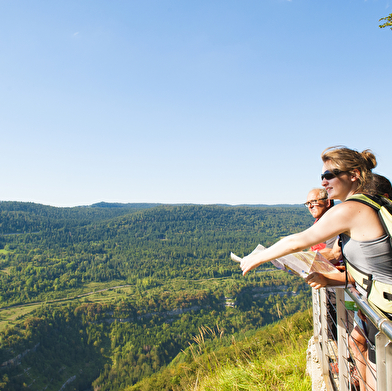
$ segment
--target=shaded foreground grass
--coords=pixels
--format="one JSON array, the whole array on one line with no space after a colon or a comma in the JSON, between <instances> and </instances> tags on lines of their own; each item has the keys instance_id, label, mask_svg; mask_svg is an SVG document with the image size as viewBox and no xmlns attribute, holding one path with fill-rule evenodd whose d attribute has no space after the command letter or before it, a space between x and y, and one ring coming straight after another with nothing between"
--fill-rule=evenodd
<instances>
[{"instance_id":1,"label":"shaded foreground grass","mask_svg":"<svg viewBox=\"0 0 392 391\"><path fill-rule=\"evenodd\" d=\"M255 391L270 390L305 391L311 390L311 379L304 375L306 363L304 347L291 346L287 349L283 349L281 353L271 357L254 357L252 362L246 362L242 361L234 365L231 364L223 366L213 373L207 375L197 384L188 388L197 391L228 390L242 390Z\"/></svg>"},{"instance_id":2,"label":"shaded foreground grass","mask_svg":"<svg viewBox=\"0 0 392 391\"><path fill-rule=\"evenodd\" d=\"M311 391L311 379L305 375L306 365L306 347L312 333L312 319L311 310L296 314L273 325L267 326L257 331L252 335L237 341L240 337L226 336L218 327L214 330L202 328L200 334L194 337L195 342L175 359L169 367L157 374L127 389L129 391L165 390L210 391L227 391L231 390L246 391L274 390ZM212 334L213 338L212 342L207 341L206 334Z\"/></svg>"}]
</instances>

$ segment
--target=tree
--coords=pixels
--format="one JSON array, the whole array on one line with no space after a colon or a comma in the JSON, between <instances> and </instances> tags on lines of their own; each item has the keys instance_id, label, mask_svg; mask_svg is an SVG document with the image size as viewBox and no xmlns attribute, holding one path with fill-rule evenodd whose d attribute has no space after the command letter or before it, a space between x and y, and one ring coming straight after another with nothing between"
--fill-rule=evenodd
<instances>
[{"instance_id":1,"label":"tree","mask_svg":"<svg viewBox=\"0 0 392 391\"><path fill-rule=\"evenodd\" d=\"M381 25L378 26L381 28L390 27L392 31L392 13L390 14L388 15L390 16L385 17L380 19L379 21L387 21Z\"/></svg>"}]
</instances>

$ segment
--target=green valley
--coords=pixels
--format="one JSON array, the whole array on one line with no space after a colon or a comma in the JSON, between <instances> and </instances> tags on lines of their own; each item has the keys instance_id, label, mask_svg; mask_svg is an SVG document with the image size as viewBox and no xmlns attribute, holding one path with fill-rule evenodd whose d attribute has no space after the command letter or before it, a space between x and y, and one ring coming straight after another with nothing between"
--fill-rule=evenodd
<instances>
[{"instance_id":1,"label":"green valley","mask_svg":"<svg viewBox=\"0 0 392 391\"><path fill-rule=\"evenodd\" d=\"M249 253L259 243L268 246L281 237L304 229L312 224L312 219L305 208L288 206L270 207L134 204L97 204L89 207L57 208L29 203L0 202L0 342L0 389L15 390L25 389L36 390L121 390L169 370L204 328L223 335L218 342L210 335L205 337L211 344L208 349L212 350L229 346L233 338L239 341L250 337L260 328L308 308L310 304L310 289L301 279L277 270L267 263L244 278L237 264L230 260L229 253L233 251L240 256Z\"/></svg>"}]
</instances>

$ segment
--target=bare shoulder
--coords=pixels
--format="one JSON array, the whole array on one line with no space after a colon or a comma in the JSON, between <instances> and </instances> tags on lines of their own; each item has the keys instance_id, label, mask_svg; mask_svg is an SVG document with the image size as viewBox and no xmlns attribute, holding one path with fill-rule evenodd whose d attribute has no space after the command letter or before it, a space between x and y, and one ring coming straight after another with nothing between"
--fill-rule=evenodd
<instances>
[{"instance_id":1,"label":"bare shoulder","mask_svg":"<svg viewBox=\"0 0 392 391\"><path fill-rule=\"evenodd\" d=\"M331 212L335 209L332 215L334 221L339 221L343 223L343 226L346 226L347 231L352 238L356 240L371 240L382 236L385 232L379 219L377 212L369 206L355 201L346 201L331 208Z\"/></svg>"},{"instance_id":2,"label":"bare shoulder","mask_svg":"<svg viewBox=\"0 0 392 391\"><path fill-rule=\"evenodd\" d=\"M353 216L353 214L355 214L365 209L372 209L367 206L358 202L354 201L346 201L336 205L330 209L325 214L325 215L329 215L334 218L349 218Z\"/></svg>"},{"instance_id":3,"label":"bare shoulder","mask_svg":"<svg viewBox=\"0 0 392 391\"><path fill-rule=\"evenodd\" d=\"M371 221L373 225L379 225L379 220L376 212L371 207L355 201L346 201L336 205L327 211L322 217L319 222L324 226L333 225L336 229L341 231L339 233L349 232L353 229L360 227L364 224L368 225Z\"/></svg>"},{"instance_id":4,"label":"bare shoulder","mask_svg":"<svg viewBox=\"0 0 392 391\"><path fill-rule=\"evenodd\" d=\"M351 200L338 204L345 208L344 209L346 213L350 213L351 214L355 213L360 214L365 214L369 216L372 216L377 217L377 213L373 208L368 205L355 201L349 201Z\"/></svg>"}]
</instances>

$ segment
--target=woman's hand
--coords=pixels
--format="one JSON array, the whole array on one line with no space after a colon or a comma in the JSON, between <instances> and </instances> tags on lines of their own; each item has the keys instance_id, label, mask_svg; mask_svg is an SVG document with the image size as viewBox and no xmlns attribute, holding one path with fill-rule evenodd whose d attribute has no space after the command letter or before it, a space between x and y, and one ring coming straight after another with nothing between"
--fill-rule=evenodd
<instances>
[{"instance_id":1,"label":"woman's hand","mask_svg":"<svg viewBox=\"0 0 392 391\"><path fill-rule=\"evenodd\" d=\"M326 286L328 284L328 280L323 274L316 272L311 272L305 279L305 280L312 288L319 289Z\"/></svg>"},{"instance_id":2,"label":"woman's hand","mask_svg":"<svg viewBox=\"0 0 392 391\"><path fill-rule=\"evenodd\" d=\"M264 262L257 261L250 259L246 259L246 257L241 260L240 266L243 272L244 277L249 271L250 271L254 269L263 263Z\"/></svg>"}]
</instances>

